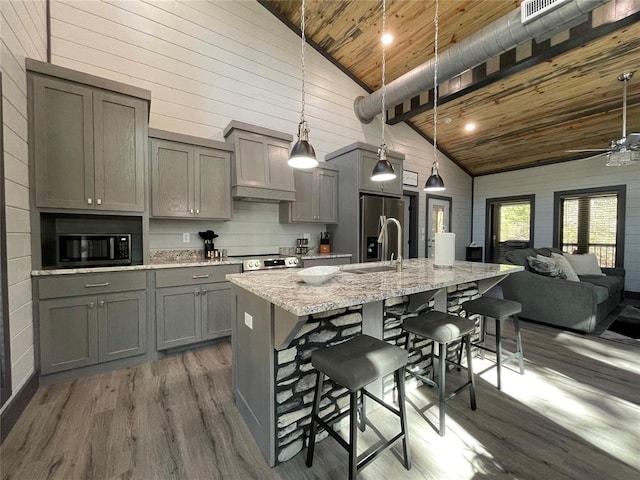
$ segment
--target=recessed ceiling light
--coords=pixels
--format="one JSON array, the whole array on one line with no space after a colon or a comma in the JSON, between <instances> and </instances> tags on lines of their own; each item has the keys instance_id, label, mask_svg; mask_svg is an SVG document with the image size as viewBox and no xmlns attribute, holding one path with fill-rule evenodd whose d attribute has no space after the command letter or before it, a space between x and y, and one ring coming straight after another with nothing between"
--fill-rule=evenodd
<instances>
[{"instance_id":1,"label":"recessed ceiling light","mask_svg":"<svg viewBox=\"0 0 640 480\"><path fill-rule=\"evenodd\" d=\"M476 125L473 123L467 123L464 128L468 132L474 131L476 129Z\"/></svg>"},{"instance_id":2,"label":"recessed ceiling light","mask_svg":"<svg viewBox=\"0 0 640 480\"><path fill-rule=\"evenodd\" d=\"M388 33L383 34L381 38L382 43L386 45L392 44L393 38L392 34Z\"/></svg>"}]
</instances>

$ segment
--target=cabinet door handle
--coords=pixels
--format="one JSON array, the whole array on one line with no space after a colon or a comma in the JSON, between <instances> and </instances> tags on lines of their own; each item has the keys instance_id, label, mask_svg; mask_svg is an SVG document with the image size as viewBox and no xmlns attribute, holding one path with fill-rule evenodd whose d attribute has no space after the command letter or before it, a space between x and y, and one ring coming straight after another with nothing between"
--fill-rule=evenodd
<instances>
[{"instance_id":1,"label":"cabinet door handle","mask_svg":"<svg viewBox=\"0 0 640 480\"><path fill-rule=\"evenodd\" d=\"M204 274L202 275L193 275L192 278L195 279L200 279L209 278L210 274Z\"/></svg>"},{"instance_id":2,"label":"cabinet door handle","mask_svg":"<svg viewBox=\"0 0 640 480\"><path fill-rule=\"evenodd\" d=\"M110 285L110 282L106 282L102 283L90 284L85 284L85 288L101 287L105 287Z\"/></svg>"},{"instance_id":3,"label":"cabinet door handle","mask_svg":"<svg viewBox=\"0 0 640 480\"><path fill-rule=\"evenodd\" d=\"M98 198L96 201L97 205L101 205L102 203L101 199Z\"/></svg>"},{"instance_id":4,"label":"cabinet door handle","mask_svg":"<svg viewBox=\"0 0 640 480\"><path fill-rule=\"evenodd\" d=\"M87 204L90 205L92 204L92 198L88 198L87 200Z\"/></svg>"},{"instance_id":5,"label":"cabinet door handle","mask_svg":"<svg viewBox=\"0 0 640 480\"><path fill-rule=\"evenodd\" d=\"M89 308L94 308L95 306L95 302L90 302L89 304Z\"/></svg>"},{"instance_id":6,"label":"cabinet door handle","mask_svg":"<svg viewBox=\"0 0 640 480\"><path fill-rule=\"evenodd\" d=\"M192 209L190 209L190 213L193 214L194 212L194 210Z\"/></svg>"},{"instance_id":7,"label":"cabinet door handle","mask_svg":"<svg viewBox=\"0 0 640 480\"><path fill-rule=\"evenodd\" d=\"M202 295L206 295L207 291L208 290L204 289L202 291Z\"/></svg>"},{"instance_id":8,"label":"cabinet door handle","mask_svg":"<svg viewBox=\"0 0 640 480\"><path fill-rule=\"evenodd\" d=\"M104 301L100 301L99 304L100 307L104 307L105 306L105 302Z\"/></svg>"},{"instance_id":9,"label":"cabinet door handle","mask_svg":"<svg viewBox=\"0 0 640 480\"><path fill-rule=\"evenodd\" d=\"M196 296L199 296L200 295L200 291L198 290L196 290L195 293Z\"/></svg>"},{"instance_id":10,"label":"cabinet door handle","mask_svg":"<svg viewBox=\"0 0 640 480\"><path fill-rule=\"evenodd\" d=\"M196 214L199 214L200 213L199 209L196 209Z\"/></svg>"}]
</instances>

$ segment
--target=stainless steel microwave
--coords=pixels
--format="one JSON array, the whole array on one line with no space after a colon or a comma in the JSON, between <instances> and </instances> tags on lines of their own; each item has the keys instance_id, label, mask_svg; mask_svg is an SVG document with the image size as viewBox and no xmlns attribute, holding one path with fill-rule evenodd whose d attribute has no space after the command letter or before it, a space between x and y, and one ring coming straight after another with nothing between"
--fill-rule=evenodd
<instances>
[{"instance_id":1,"label":"stainless steel microwave","mask_svg":"<svg viewBox=\"0 0 640 480\"><path fill-rule=\"evenodd\" d=\"M69 267L80 267L126 265L131 265L131 234L126 234L57 234L56 251L57 266L62 268Z\"/></svg>"}]
</instances>

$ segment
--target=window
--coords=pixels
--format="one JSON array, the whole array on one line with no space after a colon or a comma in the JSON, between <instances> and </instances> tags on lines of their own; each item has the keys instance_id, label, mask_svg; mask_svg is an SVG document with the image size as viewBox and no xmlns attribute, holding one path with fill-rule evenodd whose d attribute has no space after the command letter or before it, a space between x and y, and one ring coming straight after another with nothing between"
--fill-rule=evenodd
<instances>
[{"instance_id":1,"label":"window","mask_svg":"<svg viewBox=\"0 0 640 480\"><path fill-rule=\"evenodd\" d=\"M562 192L556 192L554 203L556 223L554 230L554 246L568 253L594 253L601 267L609 267L622 266L624 262L623 256L624 250L624 220L626 185L601 188Z\"/></svg>"},{"instance_id":2,"label":"window","mask_svg":"<svg viewBox=\"0 0 640 480\"><path fill-rule=\"evenodd\" d=\"M487 199L486 210L486 218L485 259L490 262L496 263L508 252L517 249L526 248L533 245L533 235L534 215L535 195L518 196Z\"/></svg>"}]
</instances>

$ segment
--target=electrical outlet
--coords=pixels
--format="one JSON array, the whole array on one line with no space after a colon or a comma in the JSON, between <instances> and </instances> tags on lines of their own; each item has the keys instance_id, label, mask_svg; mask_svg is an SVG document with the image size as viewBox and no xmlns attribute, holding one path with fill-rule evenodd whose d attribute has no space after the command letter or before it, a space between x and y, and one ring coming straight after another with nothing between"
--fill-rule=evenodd
<instances>
[{"instance_id":1,"label":"electrical outlet","mask_svg":"<svg viewBox=\"0 0 640 480\"><path fill-rule=\"evenodd\" d=\"M246 312L244 314L244 322L247 327L251 329L253 329L253 316Z\"/></svg>"},{"instance_id":2,"label":"electrical outlet","mask_svg":"<svg viewBox=\"0 0 640 480\"><path fill-rule=\"evenodd\" d=\"M182 234L182 239L183 243L189 243L190 241L190 233L187 232Z\"/></svg>"}]
</instances>

